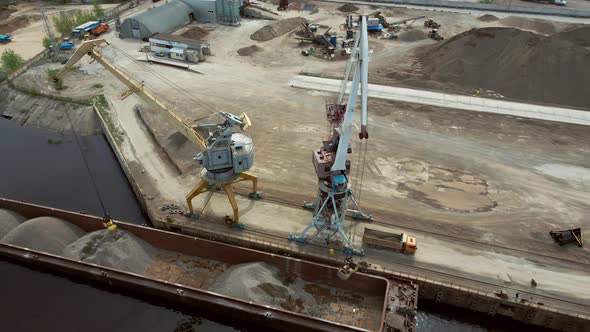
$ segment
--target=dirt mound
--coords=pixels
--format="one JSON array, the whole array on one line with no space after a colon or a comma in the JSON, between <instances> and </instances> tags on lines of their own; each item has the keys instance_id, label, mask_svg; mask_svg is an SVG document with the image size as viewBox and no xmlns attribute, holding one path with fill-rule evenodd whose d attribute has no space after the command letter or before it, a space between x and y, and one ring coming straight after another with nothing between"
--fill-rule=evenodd
<instances>
[{"instance_id":1,"label":"dirt mound","mask_svg":"<svg viewBox=\"0 0 590 332\"><path fill-rule=\"evenodd\" d=\"M479 21L487 22L491 22L498 21L499 19L499 18L493 15L489 14L486 14L479 17L478 18Z\"/></svg>"},{"instance_id":2,"label":"dirt mound","mask_svg":"<svg viewBox=\"0 0 590 332\"><path fill-rule=\"evenodd\" d=\"M479 88L492 90L510 98L540 102L545 102L589 108L587 89L590 84L590 50L562 40L512 28L484 28L471 30L458 35L443 43L424 47L417 51L417 56L423 67L423 79L454 84L468 89Z\"/></svg>"},{"instance_id":3,"label":"dirt mound","mask_svg":"<svg viewBox=\"0 0 590 332\"><path fill-rule=\"evenodd\" d=\"M0 240L0 242L3 242L56 255L60 255L64 248L86 234L82 229L64 220L53 217L38 217L25 222L13 229Z\"/></svg>"},{"instance_id":4,"label":"dirt mound","mask_svg":"<svg viewBox=\"0 0 590 332\"><path fill-rule=\"evenodd\" d=\"M553 38L556 38L560 40L564 40L569 41L583 47L590 47L590 27L586 26L582 27L576 28L564 31L554 35L553 34Z\"/></svg>"},{"instance_id":5,"label":"dirt mound","mask_svg":"<svg viewBox=\"0 0 590 332\"><path fill-rule=\"evenodd\" d=\"M14 8L10 7L0 7L0 21L3 20L7 19L12 13L18 11Z\"/></svg>"},{"instance_id":6,"label":"dirt mound","mask_svg":"<svg viewBox=\"0 0 590 332\"><path fill-rule=\"evenodd\" d=\"M36 21L40 19L40 15L23 15L21 16L17 16L8 20L0 22L0 34L11 33L19 29L26 27Z\"/></svg>"},{"instance_id":7,"label":"dirt mound","mask_svg":"<svg viewBox=\"0 0 590 332\"><path fill-rule=\"evenodd\" d=\"M251 35L250 39L258 41L267 41L300 27L302 23L306 23L308 21L304 18L300 17L296 17L294 18L290 18L274 22L258 30Z\"/></svg>"},{"instance_id":8,"label":"dirt mound","mask_svg":"<svg viewBox=\"0 0 590 332\"><path fill-rule=\"evenodd\" d=\"M257 52L259 52L263 50L264 49L256 45L252 45L250 46L242 48L241 48L236 52L241 56L249 56Z\"/></svg>"},{"instance_id":9,"label":"dirt mound","mask_svg":"<svg viewBox=\"0 0 590 332\"><path fill-rule=\"evenodd\" d=\"M423 40L428 38L428 36L426 32L422 30L414 29L412 30L404 31L399 34L398 38L400 41L409 42L413 42Z\"/></svg>"},{"instance_id":10,"label":"dirt mound","mask_svg":"<svg viewBox=\"0 0 590 332\"><path fill-rule=\"evenodd\" d=\"M551 21L542 19L520 17L516 16L509 16L498 21L506 26L514 27L529 30L535 31L544 34L552 34L572 27L572 24Z\"/></svg>"},{"instance_id":11,"label":"dirt mound","mask_svg":"<svg viewBox=\"0 0 590 332\"><path fill-rule=\"evenodd\" d=\"M27 219L16 212L4 209L0 209L0 239L3 237L13 229L19 225Z\"/></svg>"},{"instance_id":12,"label":"dirt mound","mask_svg":"<svg viewBox=\"0 0 590 332\"><path fill-rule=\"evenodd\" d=\"M338 8L339 11L348 13L350 12L354 12L360 9L356 6L352 4L349 4L347 3Z\"/></svg>"},{"instance_id":13,"label":"dirt mound","mask_svg":"<svg viewBox=\"0 0 590 332\"><path fill-rule=\"evenodd\" d=\"M207 37L209 33L209 31L204 29L200 27L192 27L188 29L188 30L181 34L181 36L188 38L194 39L195 40L202 41L207 40L206 36Z\"/></svg>"},{"instance_id":14,"label":"dirt mound","mask_svg":"<svg viewBox=\"0 0 590 332\"><path fill-rule=\"evenodd\" d=\"M105 229L93 232L85 235L69 245L64 249L62 255L66 257L107 267L109 267L138 274L143 274L153 261L154 257L158 254L158 250L143 240L122 230L109 231Z\"/></svg>"}]
</instances>

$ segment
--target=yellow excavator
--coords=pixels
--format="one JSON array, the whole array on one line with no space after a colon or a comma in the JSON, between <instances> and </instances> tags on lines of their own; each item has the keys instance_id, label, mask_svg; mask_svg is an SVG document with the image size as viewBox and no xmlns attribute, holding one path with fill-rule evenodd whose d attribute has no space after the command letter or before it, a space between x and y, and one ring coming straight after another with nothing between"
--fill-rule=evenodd
<instances>
[{"instance_id":1,"label":"yellow excavator","mask_svg":"<svg viewBox=\"0 0 590 332\"><path fill-rule=\"evenodd\" d=\"M257 191L257 176L247 171L253 166L253 148L252 139L243 133L234 131L234 127L238 127L244 132L251 124L250 120L244 112L240 117L227 112L217 112L202 119L214 117L219 118L223 121L209 124L193 124L192 121L187 121L159 100L140 82L132 78L104 57L100 45L109 43L103 39L84 41L54 78L54 81L58 81L68 69L80 60L86 54L100 64L120 81L127 86L128 90L122 94L122 99L134 93L148 103L167 116L176 127L185 137L199 148L201 152L195 158L202 167L201 174L201 181L186 195L186 200L191 216L198 218L204 211L213 193L220 190L225 191L233 210L233 218L229 216L225 217L226 222L231 225L239 225L239 216L237 203L231 186L242 181L251 180L253 184L253 191L247 195L251 198L263 198ZM206 192L210 193L199 213L194 212L192 201L198 195Z\"/></svg>"}]
</instances>

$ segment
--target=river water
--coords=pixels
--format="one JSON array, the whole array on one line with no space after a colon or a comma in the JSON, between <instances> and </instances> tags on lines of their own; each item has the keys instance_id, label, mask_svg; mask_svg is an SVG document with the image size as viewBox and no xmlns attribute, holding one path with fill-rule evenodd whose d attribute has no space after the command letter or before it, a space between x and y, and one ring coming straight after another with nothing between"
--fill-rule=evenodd
<instances>
[{"instance_id":1,"label":"river water","mask_svg":"<svg viewBox=\"0 0 590 332\"><path fill-rule=\"evenodd\" d=\"M142 225L147 222L119 164L103 135L77 137L80 146L72 135L55 133L36 128L21 127L10 121L0 118L0 196L102 216L103 210L89 173L91 173L106 210L116 219ZM223 331L237 331L224 320L224 325L203 318L197 313L131 297L106 289L94 287L65 277L31 269L14 263L0 260L0 293L4 305L0 313L0 330L5 331ZM417 316L418 331L507 331L521 325L459 310L444 309L433 305L427 305L427 310L420 309ZM83 161L81 150L88 161L89 171ZM238 330L249 330L241 325Z\"/></svg>"}]
</instances>

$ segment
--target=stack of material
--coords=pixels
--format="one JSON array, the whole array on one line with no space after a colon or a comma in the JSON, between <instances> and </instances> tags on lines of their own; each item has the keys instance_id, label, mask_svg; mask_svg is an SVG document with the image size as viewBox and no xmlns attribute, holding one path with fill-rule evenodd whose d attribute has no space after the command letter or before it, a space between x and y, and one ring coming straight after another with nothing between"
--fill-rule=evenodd
<instances>
[{"instance_id":1,"label":"stack of material","mask_svg":"<svg viewBox=\"0 0 590 332\"><path fill-rule=\"evenodd\" d=\"M147 268L153 261L154 257L158 254L158 250L148 243L123 230L107 231L109 230L100 230L88 234L82 237L68 246L63 250L63 256L69 258L138 274L144 274Z\"/></svg>"},{"instance_id":2,"label":"stack of material","mask_svg":"<svg viewBox=\"0 0 590 332\"><path fill-rule=\"evenodd\" d=\"M6 234L0 241L6 243L23 247L56 255L60 255L64 248L84 235L85 233L82 229L64 220L53 217L38 217L22 223Z\"/></svg>"},{"instance_id":3,"label":"stack of material","mask_svg":"<svg viewBox=\"0 0 590 332\"><path fill-rule=\"evenodd\" d=\"M0 209L0 239L2 239L5 235L18 226L26 220L26 218L15 212L8 210L4 209Z\"/></svg>"}]
</instances>

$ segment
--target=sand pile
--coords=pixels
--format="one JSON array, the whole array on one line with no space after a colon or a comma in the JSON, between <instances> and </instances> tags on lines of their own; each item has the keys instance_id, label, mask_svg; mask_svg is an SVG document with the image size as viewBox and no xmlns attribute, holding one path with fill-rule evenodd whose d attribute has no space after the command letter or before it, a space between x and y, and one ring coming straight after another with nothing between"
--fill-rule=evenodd
<instances>
[{"instance_id":1,"label":"sand pile","mask_svg":"<svg viewBox=\"0 0 590 332\"><path fill-rule=\"evenodd\" d=\"M417 56L423 67L423 79L454 84L466 88L480 88L492 90L510 98L583 107L590 107L587 91L590 81L590 50L562 40L512 28L486 28L471 30L458 35L443 43L425 47L417 51Z\"/></svg>"},{"instance_id":2,"label":"sand pile","mask_svg":"<svg viewBox=\"0 0 590 332\"><path fill-rule=\"evenodd\" d=\"M15 212L8 210L4 209L0 209L0 240L8 233L13 229L20 225L20 224L26 220L26 218Z\"/></svg>"},{"instance_id":3,"label":"sand pile","mask_svg":"<svg viewBox=\"0 0 590 332\"><path fill-rule=\"evenodd\" d=\"M343 5L338 8L339 11L347 13L354 12L360 9L356 6L352 4L348 4L348 3Z\"/></svg>"},{"instance_id":4,"label":"sand pile","mask_svg":"<svg viewBox=\"0 0 590 332\"><path fill-rule=\"evenodd\" d=\"M3 20L7 19L12 13L17 11L15 8L11 7L0 7L0 21Z\"/></svg>"},{"instance_id":5,"label":"sand pile","mask_svg":"<svg viewBox=\"0 0 590 332\"><path fill-rule=\"evenodd\" d=\"M576 28L561 32L552 36L560 40L564 40L569 41L583 47L590 47L590 27L587 26Z\"/></svg>"},{"instance_id":6,"label":"sand pile","mask_svg":"<svg viewBox=\"0 0 590 332\"><path fill-rule=\"evenodd\" d=\"M487 22L491 22L498 21L499 19L499 18L493 15L489 14L486 14L479 17L478 18L479 21Z\"/></svg>"},{"instance_id":7,"label":"sand pile","mask_svg":"<svg viewBox=\"0 0 590 332\"><path fill-rule=\"evenodd\" d=\"M541 19L520 17L516 16L509 16L498 21L505 26L515 27L522 29L535 31L544 34L552 34L572 27L572 25L567 23L557 22Z\"/></svg>"},{"instance_id":8,"label":"sand pile","mask_svg":"<svg viewBox=\"0 0 590 332\"><path fill-rule=\"evenodd\" d=\"M304 18L300 17L296 17L294 18L290 18L274 22L258 30L251 35L250 39L258 41L267 41L300 27L302 23L306 23L308 21Z\"/></svg>"},{"instance_id":9,"label":"sand pile","mask_svg":"<svg viewBox=\"0 0 590 332\"><path fill-rule=\"evenodd\" d=\"M25 27L40 19L40 15L20 15L22 16L17 16L10 19L0 22L0 34L4 34L14 32L14 31Z\"/></svg>"},{"instance_id":10,"label":"sand pile","mask_svg":"<svg viewBox=\"0 0 590 332\"><path fill-rule=\"evenodd\" d=\"M250 46L238 49L237 53L241 56L249 56L257 52L259 52L263 50L264 49L256 45L252 45Z\"/></svg>"},{"instance_id":11,"label":"sand pile","mask_svg":"<svg viewBox=\"0 0 590 332\"><path fill-rule=\"evenodd\" d=\"M82 229L64 220L53 217L38 217L27 221L14 228L0 240L2 242L28 248L34 250L46 252L51 254L60 255L64 248L86 234Z\"/></svg>"},{"instance_id":12,"label":"sand pile","mask_svg":"<svg viewBox=\"0 0 590 332\"><path fill-rule=\"evenodd\" d=\"M134 273L142 275L158 253L158 250L143 240L138 238L123 230L109 231L105 229L89 233L66 247L61 254L65 257L83 261Z\"/></svg>"},{"instance_id":13,"label":"sand pile","mask_svg":"<svg viewBox=\"0 0 590 332\"><path fill-rule=\"evenodd\" d=\"M224 295L238 298L260 304L278 306L287 299L293 297L294 293L286 285L286 281L282 280L279 270L275 267L266 263L257 262L255 263L248 263L232 266L219 276L211 288L211 291Z\"/></svg>"},{"instance_id":14,"label":"sand pile","mask_svg":"<svg viewBox=\"0 0 590 332\"><path fill-rule=\"evenodd\" d=\"M194 39L195 40L202 41L207 40L206 36L207 37L209 33L209 31L204 29L200 27L192 27L188 29L188 30L181 34L181 36L188 38Z\"/></svg>"},{"instance_id":15,"label":"sand pile","mask_svg":"<svg viewBox=\"0 0 590 332\"><path fill-rule=\"evenodd\" d=\"M398 37L399 40L406 42L413 42L423 40L428 38L428 36L426 32L422 30L414 29L406 31L400 33Z\"/></svg>"}]
</instances>

